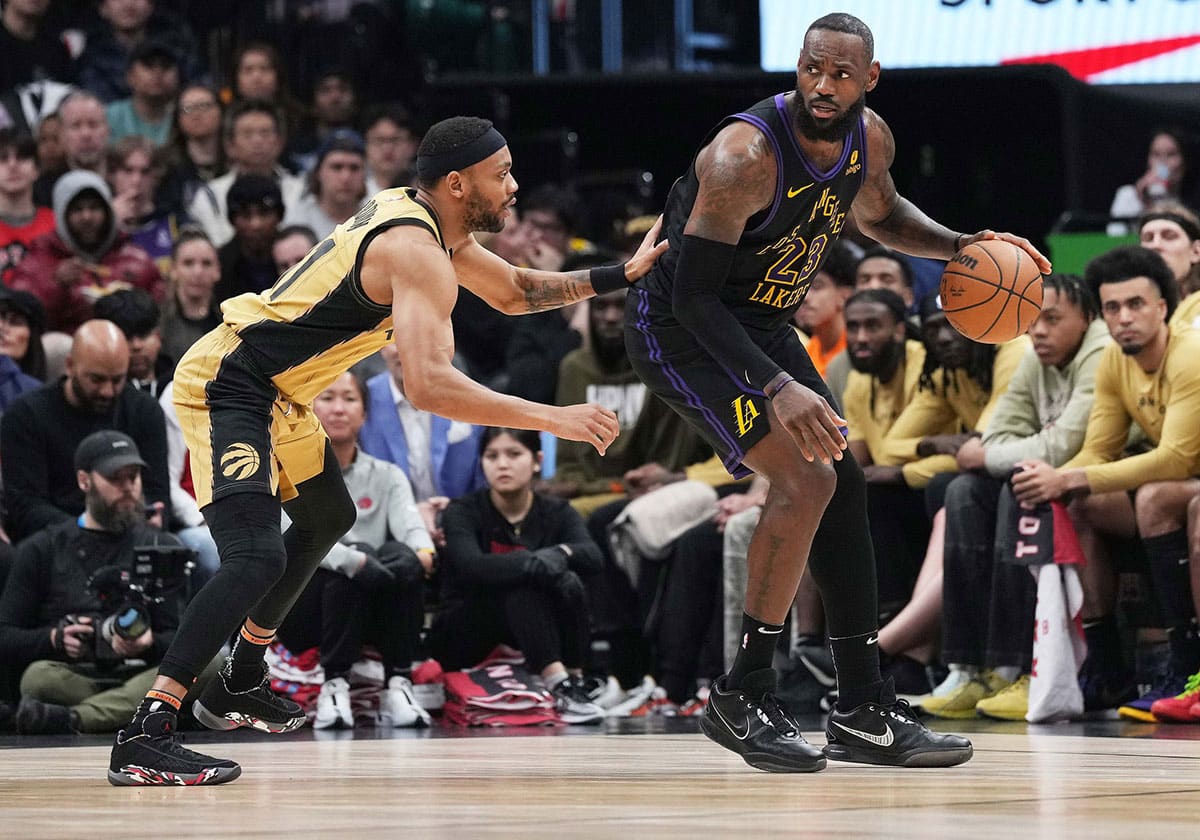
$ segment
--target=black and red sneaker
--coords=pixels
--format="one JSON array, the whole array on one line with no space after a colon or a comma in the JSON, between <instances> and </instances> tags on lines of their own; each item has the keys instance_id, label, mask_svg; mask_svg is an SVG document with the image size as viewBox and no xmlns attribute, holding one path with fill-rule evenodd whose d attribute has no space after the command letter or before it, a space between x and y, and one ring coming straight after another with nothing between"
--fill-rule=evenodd
<instances>
[{"instance_id":1,"label":"black and red sneaker","mask_svg":"<svg viewBox=\"0 0 1200 840\"><path fill-rule=\"evenodd\" d=\"M179 743L179 736L175 734L176 716L173 711L158 710L147 715L142 719L139 731L125 730L119 732L111 753L107 779L113 786L193 786L223 784L237 779L241 773L241 766L230 760L212 758L185 748Z\"/></svg>"},{"instance_id":2,"label":"black and red sneaker","mask_svg":"<svg viewBox=\"0 0 1200 840\"><path fill-rule=\"evenodd\" d=\"M264 662L261 666L261 679L249 688L235 690L229 686L233 675L233 659L229 656L215 679L211 680L200 697L193 704L193 713L197 720L208 728L218 730L231 730L242 726L273 734L295 730L305 723L306 715L302 708L292 700L280 696L271 691L268 668Z\"/></svg>"}]
</instances>

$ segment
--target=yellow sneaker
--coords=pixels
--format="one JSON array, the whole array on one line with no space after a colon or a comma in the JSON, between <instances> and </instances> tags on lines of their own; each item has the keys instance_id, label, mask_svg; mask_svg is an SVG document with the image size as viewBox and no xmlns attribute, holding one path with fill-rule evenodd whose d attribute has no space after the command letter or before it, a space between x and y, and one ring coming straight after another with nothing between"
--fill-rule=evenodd
<instances>
[{"instance_id":1,"label":"yellow sneaker","mask_svg":"<svg viewBox=\"0 0 1200 840\"><path fill-rule=\"evenodd\" d=\"M989 718L1004 720L1025 720L1029 706L1030 675L1026 674L1020 676L1017 681L992 696L979 701L975 708L979 714Z\"/></svg>"},{"instance_id":2,"label":"yellow sneaker","mask_svg":"<svg viewBox=\"0 0 1200 840\"><path fill-rule=\"evenodd\" d=\"M977 717L976 706L980 701L992 696L1011 684L991 670L986 670L968 682L961 685L950 693L940 697L933 697L923 700L922 707L927 713L938 717L952 719L967 719Z\"/></svg>"}]
</instances>

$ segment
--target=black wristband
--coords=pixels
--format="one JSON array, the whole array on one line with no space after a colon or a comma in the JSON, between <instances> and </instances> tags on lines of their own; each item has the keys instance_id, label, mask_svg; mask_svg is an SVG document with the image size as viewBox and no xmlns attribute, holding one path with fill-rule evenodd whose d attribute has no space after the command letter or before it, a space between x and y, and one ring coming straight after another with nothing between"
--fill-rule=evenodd
<instances>
[{"instance_id":1,"label":"black wristband","mask_svg":"<svg viewBox=\"0 0 1200 840\"><path fill-rule=\"evenodd\" d=\"M589 280L596 295L601 295L626 288L629 284L625 274L625 264L592 267L589 271Z\"/></svg>"}]
</instances>

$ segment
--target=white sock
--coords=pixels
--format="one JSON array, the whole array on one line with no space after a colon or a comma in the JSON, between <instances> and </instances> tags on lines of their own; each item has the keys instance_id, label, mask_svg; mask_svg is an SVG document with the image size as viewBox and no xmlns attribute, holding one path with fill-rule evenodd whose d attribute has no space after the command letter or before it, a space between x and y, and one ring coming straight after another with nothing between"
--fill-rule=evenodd
<instances>
[{"instance_id":1,"label":"white sock","mask_svg":"<svg viewBox=\"0 0 1200 840\"><path fill-rule=\"evenodd\" d=\"M1020 675L1021 669L1015 666L1001 666L993 669L998 676L1010 683L1015 682Z\"/></svg>"},{"instance_id":2,"label":"white sock","mask_svg":"<svg viewBox=\"0 0 1200 840\"><path fill-rule=\"evenodd\" d=\"M565 681L568 677L568 673L564 669L542 679L548 689L552 690L558 685Z\"/></svg>"}]
</instances>

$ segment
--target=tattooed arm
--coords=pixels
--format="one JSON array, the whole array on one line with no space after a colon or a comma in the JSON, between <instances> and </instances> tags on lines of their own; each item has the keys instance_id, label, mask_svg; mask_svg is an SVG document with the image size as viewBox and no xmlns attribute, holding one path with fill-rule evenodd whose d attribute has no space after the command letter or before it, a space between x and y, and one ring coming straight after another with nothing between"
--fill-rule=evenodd
<instances>
[{"instance_id":1,"label":"tattooed arm","mask_svg":"<svg viewBox=\"0 0 1200 840\"><path fill-rule=\"evenodd\" d=\"M453 253L452 260L458 282L497 309L509 315L527 314L557 308L594 296L596 292L592 285L590 269L563 273L515 267L480 245L472 234L464 246ZM623 267L626 281L632 283L647 273L669 244L665 241L655 244L661 226L661 218L647 234L638 250Z\"/></svg>"},{"instance_id":2,"label":"tattooed arm","mask_svg":"<svg viewBox=\"0 0 1200 840\"><path fill-rule=\"evenodd\" d=\"M1050 262L1027 239L1012 234L983 230L976 233L958 233L933 220L911 202L899 195L889 170L895 158L895 140L886 122L868 108L864 113L867 139L868 168L865 181L853 204L854 217L862 233L885 245L914 256L947 260L966 244L986 239L1003 239L1019 246L1029 253L1044 274L1051 270Z\"/></svg>"}]
</instances>

